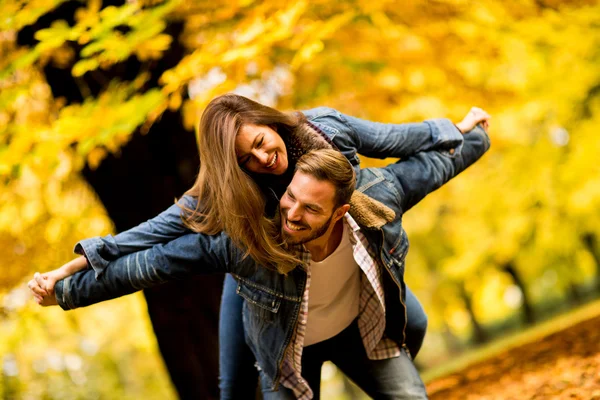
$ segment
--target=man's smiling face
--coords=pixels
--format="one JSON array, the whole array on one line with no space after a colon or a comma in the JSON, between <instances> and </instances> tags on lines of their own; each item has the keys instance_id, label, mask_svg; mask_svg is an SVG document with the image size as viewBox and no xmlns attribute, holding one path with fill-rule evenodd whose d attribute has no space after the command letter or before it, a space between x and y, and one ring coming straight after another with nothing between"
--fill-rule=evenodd
<instances>
[{"instance_id":1,"label":"man's smiling face","mask_svg":"<svg viewBox=\"0 0 600 400\"><path fill-rule=\"evenodd\" d=\"M296 172L285 193L280 200L281 228L283 237L288 244L302 244L320 237L327 232L331 224L335 209L335 187L330 181L322 181L301 172Z\"/></svg>"}]
</instances>

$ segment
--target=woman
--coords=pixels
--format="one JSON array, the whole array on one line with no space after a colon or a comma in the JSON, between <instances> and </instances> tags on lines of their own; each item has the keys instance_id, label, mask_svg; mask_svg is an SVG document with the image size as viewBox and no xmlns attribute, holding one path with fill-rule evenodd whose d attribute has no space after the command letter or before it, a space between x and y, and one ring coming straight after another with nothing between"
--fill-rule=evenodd
<instances>
[{"instance_id":1,"label":"woman","mask_svg":"<svg viewBox=\"0 0 600 400\"><path fill-rule=\"evenodd\" d=\"M30 284L38 302L44 305L57 304L51 295L55 282L89 265L100 275L108 262L126 254L168 241L191 230L210 235L224 230L250 257L285 274L297 265L298 260L281 249L276 240L277 228L270 219L280 196L290 181L296 162L301 155L312 149L333 147L339 149L355 168L360 168L356 152L373 157L405 157L422 151L454 148L458 142L453 137L457 131L466 132L482 121L486 124L489 117L483 110L474 109L456 126L447 120L433 120L418 124L390 125L375 123L343 115L329 108L320 108L300 113L283 113L240 96L229 94L215 98L207 107L201 118L199 144L201 167L196 183L177 204L150 221L114 237L87 239L78 244L77 251L85 255L50 273L39 275ZM256 386L257 373L253 366L253 356L244 343L241 316L242 299L235 294L236 282L228 275L224 286L220 331L221 397L247 396L248 387ZM408 347L414 358L420 348L426 328L426 317L416 298L407 289L408 327Z\"/></svg>"}]
</instances>

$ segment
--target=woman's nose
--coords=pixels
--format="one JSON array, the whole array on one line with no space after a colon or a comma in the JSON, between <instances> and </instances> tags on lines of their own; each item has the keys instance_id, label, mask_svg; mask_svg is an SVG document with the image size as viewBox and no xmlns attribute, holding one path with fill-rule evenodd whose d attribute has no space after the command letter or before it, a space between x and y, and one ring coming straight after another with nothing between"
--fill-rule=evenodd
<instances>
[{"instance_id":1,"label":"woman's nose","mask_svg":"<svg viewBox=\"0 0 600 400\"><path fill-rule=\"evenodd\" d=\"M251 153L254 158L261 164L266 165L268 161L268 153L263 150L259 149L253 149Z\"/></svg>"}]
</instances>

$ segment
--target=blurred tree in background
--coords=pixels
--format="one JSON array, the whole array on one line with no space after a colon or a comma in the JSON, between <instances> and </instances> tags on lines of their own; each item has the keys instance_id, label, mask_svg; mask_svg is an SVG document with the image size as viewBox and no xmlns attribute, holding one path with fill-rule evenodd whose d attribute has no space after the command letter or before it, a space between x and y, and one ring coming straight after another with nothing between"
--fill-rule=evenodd
<instances>
[{"instance_id":1,"label":"blurred tree in background","mask_svg":"<svg viewBox=\"0 0 600 400\"><path fill-rule=\"evenodd\" d=\"M3 368L0 391L7 398L111 398L134 397L163 398L170 396L147 321L140 317L141 297L134 296L76 312L41 311L26 301L23 282L35 272L56 268L71 258L71 246L82 238L126 229L162 211L193 182L198 164L193 131L203 107L215 96L231 90L280 109L302 109L325 104L349 114L378 121L406 122L444 116L458 120L475 104L492 113L492 150L474 167L406 215L406 226L412 245L407 264L407 281L423 303L430 318L430 332L418 362L427 366L463 348L468 341L484 342L508 327L525 325L600 293L600 165L594 160L600 149L595 133L600 117L600 6L596 1L479 1L453 0L398 2L375 0L335 1L115 1L5 0L0 6L0 256L3 262L0 286L0 352ZM199 353L201 341L215 340L215 304L198 301L197 293L209 291L210 301L219 301L220 277L202 277L191 282L172 284L146 292L148 307L161 351L179 394L192 396L196 379L204 379L201 364L215 366L215 354ZM364 165L383 165L380 160L364 160Z\"/></svg>"}]
</instances>

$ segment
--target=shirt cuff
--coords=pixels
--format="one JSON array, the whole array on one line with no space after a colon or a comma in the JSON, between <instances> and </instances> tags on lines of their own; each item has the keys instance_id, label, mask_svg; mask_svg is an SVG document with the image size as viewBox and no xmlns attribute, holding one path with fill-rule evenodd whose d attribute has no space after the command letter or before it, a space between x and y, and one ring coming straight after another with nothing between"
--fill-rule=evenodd
<instances>
[{"instance_id":1,"label":"shirt cuff","mask_svg":"<svg viewBox=\"0 0 600 400\"><path fill-rule=\"evenodd\" d=\"M461 150L464 140L463 135L453 123L448 119L442 118L444 119L435 119L424 121L431 125L432 131L432 139L436 146L442 145L446 150L455 149L454 155Z\"/></svg>"},{"instance_id":2,"label":"shirt cuff","mask_svg":"<svg viewBox=\"0 0 600 400\"><path fill-rule=\"evenodd\" d=\"M96 237L82 240L75 245L74 252L77 254L85 256L89 264L95 272L96 279L101 275L108 265L110 261L115 259L119 256L118 247L114 238L111 234L103 237Z\"/></svg>"}]
</instances>

